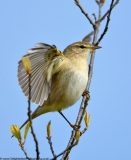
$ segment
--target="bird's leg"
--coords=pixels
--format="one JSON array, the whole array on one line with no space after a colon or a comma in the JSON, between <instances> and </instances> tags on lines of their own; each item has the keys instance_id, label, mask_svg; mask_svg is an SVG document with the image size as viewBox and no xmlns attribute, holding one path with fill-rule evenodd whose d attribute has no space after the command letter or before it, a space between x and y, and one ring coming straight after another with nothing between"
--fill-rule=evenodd
<instances>
[{"instance_id":1,"label":"bird's leg","mask_svg":"<svg viewBox=\"0 0 131 160\"><path fill-rule=\"evenodd\" d=\"M89 98L90 100L90 96L89 91L85 90L84 91L82 95L83 96L85 96Z\"/></svg>"},{"instance_id":2,"label":"bird's leg","mask_svg":"<svg viewBox=\"0 0 131 160\"><path fill-rule=\"evenodd\" d=\"M74 130L78 130L80 127L81 126L71 124L69 121L64 115L61 111L58 111L59 113L67 122Z\"/></svg>"}]
</instances>

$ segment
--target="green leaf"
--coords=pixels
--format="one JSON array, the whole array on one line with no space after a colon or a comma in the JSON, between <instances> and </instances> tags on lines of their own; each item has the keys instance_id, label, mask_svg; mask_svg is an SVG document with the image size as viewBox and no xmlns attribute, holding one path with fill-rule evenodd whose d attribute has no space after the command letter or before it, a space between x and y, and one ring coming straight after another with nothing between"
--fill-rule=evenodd
<instances>
[{"instance_id":1,"label":"green leaf","mask_svg":"<svg viewBox=\"0 0 131 160\"><path fill-rule=\"evenodd\" d=\"M79 141L80 137L80 130L78 130L77 132L76 130L75 138L77 142Z\"/></svg>"},{"instance_id":2,"label":"green leaf","mask_svg":"<svg viewBox=\"0 0 131 160\"><path fill-rule=\"evenodd\" d=\"M30 127L30 123L29 121L26 125L24 132L24 141L25 141Z\"/></svg>"},{"instance_id":3,"label":"green leaf","mask_svg":"<svg viewBox=\"0 0 131 160\"><path fill-rule=\"evenodd\" d=\"M47 137L50 138L51 136L51 121L49 121L47 125Z\"/></svg>"},{"instance_id":4,"label":"green leaf","mask_svg":"<svg viewBox=\"0 0 131 160\"><path fill-rule=\"evenodd\" d=\"M86 111L84 119L86 126L86 128L88 128L90 124L90 116L87 111Z\"/></svg>"},{"instance_id":5,"label":"green leaf","mask_svg":"<svg viewBox=\"0 0 131 160\"><path fill-rule=\"evenodd\" d=\"M11 131L14 136L20 141L22 141L22 139L19 126L15 125L12 125L10 128Z\"/></svg>"}]
</instances>

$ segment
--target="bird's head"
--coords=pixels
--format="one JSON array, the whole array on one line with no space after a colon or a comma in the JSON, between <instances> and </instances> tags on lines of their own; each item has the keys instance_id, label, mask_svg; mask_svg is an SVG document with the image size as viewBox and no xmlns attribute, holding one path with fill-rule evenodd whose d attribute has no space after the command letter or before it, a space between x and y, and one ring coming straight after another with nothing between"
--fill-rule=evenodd
<instances>
[{"instance_id":1,"label":"bird's head","mask_svg":"<svg viewBox=\"0 0 131 160\"><path fill-rule=\"evenodd\" d=\"M88 58L91 52L94 50L101 48L100 46L96 46L91 44L87 42L79 41L80 42L76 42L68 46L64 51L64 53L70 55L68 54L72 54L75 55L73 54L80 56Z\"/></svg>"}]
</instances>

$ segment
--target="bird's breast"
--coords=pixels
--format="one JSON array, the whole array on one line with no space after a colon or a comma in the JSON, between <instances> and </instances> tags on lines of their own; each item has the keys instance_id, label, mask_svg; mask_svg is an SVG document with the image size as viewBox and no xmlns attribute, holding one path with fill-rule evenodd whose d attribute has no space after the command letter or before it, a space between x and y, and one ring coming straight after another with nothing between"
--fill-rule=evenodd
<instances>
[{"instance_id":1,"label":"bird's breast","mask_svg":"<svg viewBox=\"0 0 131 160\"><path fill-rule=\"evenodd\" d=\"M69 102L69 106L70 106L77 102L82 95L82 94L86 87L86 84L88 79L87 72L86 74L83 72L79 70L79 71L76 72L76 71L73 72L71 77L70 78L68 85L68 88L66 93L68 94L64 96L67 97L67 98Z\"/></svg>"},{"instance_id":2,"label":"bird's breast","mask_svg":"<svg viewBox=\"0 0 131 160\"><path fill-rule=\"evenodd\" d=\"M74 104L78 101L86 87L87 82L88 78L88 69L86 65L84 68L84 69L71 66L64 69L55 75L54 76L52 80L52 89L50 97L51 103L54 103L55 106L56 104L61 108L62 106L62 109L66 108L73 105ZM53 95L55 94L56 96Z\"/></svg>"}]
</instances>

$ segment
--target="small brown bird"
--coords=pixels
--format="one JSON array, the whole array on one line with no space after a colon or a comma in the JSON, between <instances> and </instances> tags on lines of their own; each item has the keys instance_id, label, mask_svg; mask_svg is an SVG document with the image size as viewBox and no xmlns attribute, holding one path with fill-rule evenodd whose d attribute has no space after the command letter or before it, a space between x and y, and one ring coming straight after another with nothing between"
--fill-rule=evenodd
<instances>
[{"instance_id":1,"label":"small brown bird","mask_svg":"<svg viewBox=\"0 0 131 160\"><path fill-rule=\"evenodd\" d=\"M57 49L55 45L49 45L44 43L40 43L36 44L36 48L30 49L25 56L29 58L31 65L32 69L31 80L31 101L39 105L37 109L32 113L32 119L33 119L45 113L50 112L58 111L59 112L71 106L77 102L81 96L86 87L87 82L88 78L88 59L90 54L93 50L101 48L101 47L90 44L89 43L80 41L72 44L67 47L63 52L63 53ZM18 68L18 77L19 83L25 95L28 99L29 93L29 87L28 75L21 61L20 60ZM20 127L22 128L29 120L25 120L27 121Z\"/></svg>"}]
</instances>

